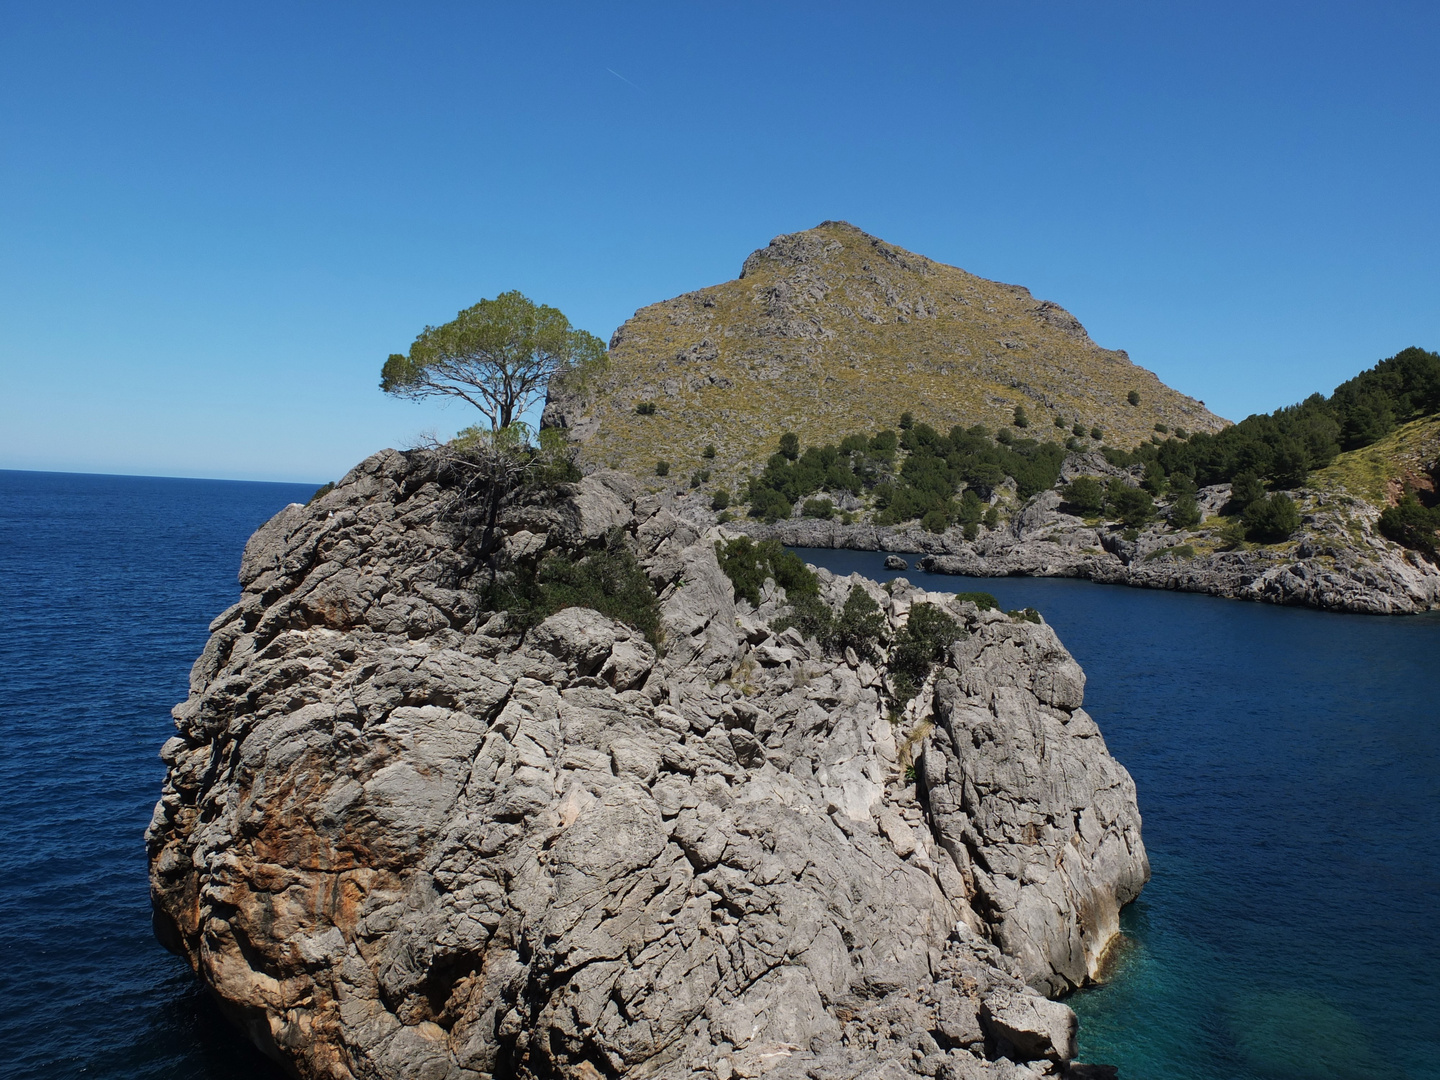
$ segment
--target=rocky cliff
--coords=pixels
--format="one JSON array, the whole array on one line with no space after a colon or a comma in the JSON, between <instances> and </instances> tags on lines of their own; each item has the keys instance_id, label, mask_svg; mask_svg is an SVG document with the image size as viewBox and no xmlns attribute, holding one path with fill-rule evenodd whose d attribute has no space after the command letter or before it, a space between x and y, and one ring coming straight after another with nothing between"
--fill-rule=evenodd
<instances>
[{"instance_id":1,"label":"rocky cliff","mask_svg":"<svg viewBox=\"0 0 1440 1080\"><path fill-rule=\"evenodd\" d=\"M575 438L583 463L653 476L658 458L669 460L677 475L710 468L718 484L734 488L745 470L762 467L781 432L794 431L805 445L820 445L888 424L907 411L945 432L953 425L1009 426L1016 406L1024 407L1038 430L1053 431L1052 421L1102 428L1111 445L1130 447L1150 437L1156 423L1198 431L1217 431L1227 423L1132 362L1123 351L1099 348L1074 316L1053 302L1036 299L1023 287L994 282L896 247L843 222L826 222L813 229L776 238L746 258L739 278L643 308L614 333L607 372L576 387L553 381L543 423L564 428ZM716 448L714 459L701 457L707 444ZM1127 403L1130 391L1138 392L1138 406Z\"/></svg>"},{"instance_id":2,"label":"rocky cliff","mask_svg":"<svg viewBox=\"0 0 1440 1080\"><path fill-rule=\"evenodd\" d=\"M759 610L738 602L717 563L712 539L622 474L597 473L557 494L509 502L498 522L510 554L628 544L660 597L661 646L587 608L567 607L522 634L477 604L478 549L456 486L432 454L386 452L369 459L314 505L289 507L257 532L243 554L241 600L215 620L162 756L169 772L147 836L156 928L262 1048L300 1077L768 1077L861 1078L1101 1075L1075 1065L1075 1015L1047 997L1095 978L1117 929L1117 913L1149 876L1133 785L1082 706L1084 675L1049 628L909 588L820 575L822 598L836 606L857 584L878 602L893 631L918 601L948 605L964 629L917 697L900 713L887 708L885 659L827 655L816 642L771 626L785 599L768 585Z\"/></svg>"}]
</instances>

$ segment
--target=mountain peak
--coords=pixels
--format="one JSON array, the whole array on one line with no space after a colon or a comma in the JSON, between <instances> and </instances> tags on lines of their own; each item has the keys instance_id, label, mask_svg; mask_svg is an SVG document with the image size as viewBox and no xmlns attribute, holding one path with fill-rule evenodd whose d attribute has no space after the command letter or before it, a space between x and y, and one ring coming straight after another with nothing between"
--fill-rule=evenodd
<instances>
[{"instance_id":1,"label":"mountain peak","mask_svg":"<svg viewBox=\"0 0 1440 1080\"><path fill-rule=\"evenodd\" d=\"M581 391L560 384L552 388L544 423L568 428L585 463L653 475L658 458L682 469L710 468L718 484L733 483L765 462L781 433L792 430L809 446L893 427L905 411L941 430L980 423L992 429L1010 425L1018 405L1030 416L1034 437L1064 440L1075 425L1100 429L1112 445L1133 446L1149 438L1157 423L1197 431L1218 431L1226 422L1131 362L1124 351L1099 348L1073 314L1019 286L995 282L898 247L845 221L826 221L811 229L778 236L746 258L738 278L640 309L612 337L609 369ZM717 448L714 459L700 457L707 444Z\"/></svg>"}]
</instances>

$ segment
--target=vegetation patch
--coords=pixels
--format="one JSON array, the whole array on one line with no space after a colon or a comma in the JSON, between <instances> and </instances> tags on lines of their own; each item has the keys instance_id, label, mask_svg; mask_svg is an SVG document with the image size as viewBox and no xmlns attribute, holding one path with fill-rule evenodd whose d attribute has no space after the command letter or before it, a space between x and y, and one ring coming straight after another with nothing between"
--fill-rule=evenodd
<instances>
[{"instance_id":1,"label":"vegetation patch","mask_svg":"<svg viewBox=\"0 0 1440 1080\"><path fill-rule=\"evenodd\" d=\"M818 596L818 580L799 557L774 540L755 542L746 535L727 542L717 541L715 547L720 566L732 583L737 598L742 598L757 607L761 601L761 591L766 580L772 579L786 591L787 597L793 604L797 598Z\"/></svg>"},{"instance_id":2,"label":"vegetation patch","mask_svg":"<svg viewBox=\"0 0 1440 1080\"><path fill-rule=\"evenodd\" d=\"M1264 543L1278 543L1287 540L1301 525L1301 517L1295 503L1285 493L1275 493L1266 498L1254 500L1244 511L1242 517L1248 539Z\"/></svg>"},{"instance_id":3,"label":"vegetation patch","mask_svg":"<svg viewBox=\"0 0 1440 1080\"><path fill-rule=\"evenodd\" d=\"M950 614L934 604L920 603L912 607L905 625L896 637L889 654L889 669L897 697L904 702L914 697L936 663L942 661L949 646L965 634L964 629Z\"/></svg>"},{"instance_id":4,"label":"vegetation patch","mask_svg":"<svg viewBox=\"0 0 1440 1080\"><path fill-rule=\"evenodd\" d=\"M1440 413L1440 354L1409 347L1337 387L1329 398L1317 393L1300 403L1265 414L1256 414L1218 433L1195 432L1186 439L1172 438L1141 445L1131 452L1107 447L1106 459L1118 466L1155 463L1165 478L1183 474L1201 486L1235 481L1243 475L1251 476L1277 490L1287 490L1304 484L1310 471L1328 468L1342 452L1354 452L1380 442L1404 424ZM1382 482L1376 485L1377 473L1388 454L1376 458L1352 460L1345 470L1357 484L1351 489L1382 505L1386 500Z\"/></svg>"},{"instance_id":5,"label":"vegetation patch","mask_svg":"<svg viewBox=\"0 0 1440 1080\"><path fill-rule=\"evenodd\" d=\"M1409 493L1395 507L1391 507L1382 512L1378 524L1380 531L1388 538L1409 548L1420 551L1435 559L1437 554L1437 535L1440 531L1440 505L1426 508L1413 493Z\"/></svg>"},{"instance_id":6,"label":"vegetation patch","mask_svg":"<svg viewBox=\"0 0 1440 1080\"><path fill-rule=\"evenodd\" d=\"M999 610L999 604L995 597L987 592L965 592L955 594L955 600L962 603L967 602L976 604L980 611Z\"/></svg>"},{"instance_id":7,"label":"vegetation patch","mask_svg":"<svg viewBox=\"0 0 1440 1080\"><path fill-rule=\"evenodd\" d=\"M1007 430L995 441L987 428L953 428L946 435L906 414L901 420L899 434L889 428L873 434L851 434L836 442L801 449L798 437L787 431L761 473L749 480L745 494L752 517L772 522L790 517L797 502L805 516L830 517L835 512L832 498L811 498L820 492L871 496L878 526L918 520L925 529L938 533L955 524L963 526L968 539L975 539L982 523L991 528L999 525L999 511L987 503L995 490L1009 479L1022 499L1054 486L1066 451L1056 443L1009 437Z\"/></svg>"},{"instance_id":8,"label":"vegetation patch","mask_svg":"<svg viewBox=\"0 0 1440 1080\"><path fill-rule=\"evenodd\" d=\"M612 530L603 549L578 556L553 551L531 566L514 566L480 592L487 610L504 611L518 628L527 630L550 615L569 607L586 607L640 631L652 645L659 645L659 601L644 571L627 544L622 530Z\"/></svg>"},{"instance_id":9,"label":"vegetation patch","mask_svg":"<svg viewBox=\"0 0 1440 1080\"><path fill-rule=\"evenodd\" d=\"M1381 440L1361 450L1341 454L1332 464L1313 478L1314 485L1329 490L1340 489L1362 498L1375 506L1383 507L1391 502L1396 492L1434 472L1440 453L1440 414L1401 425Z\"/></svg>"}]
</instances>

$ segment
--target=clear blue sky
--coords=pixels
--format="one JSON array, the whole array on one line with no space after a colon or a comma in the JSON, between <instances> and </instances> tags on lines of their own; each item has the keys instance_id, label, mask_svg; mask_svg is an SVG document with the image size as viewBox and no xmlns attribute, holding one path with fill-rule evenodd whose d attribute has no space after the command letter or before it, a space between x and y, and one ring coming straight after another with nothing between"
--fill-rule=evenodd
<instances>
[{"instance_id":1,"label":"clear blue sky","mask_svg":"<svg viewBox=\"0 0 1440 1080\"><path fill-rule=\"evenodd\" d=\"M0 467L326 481L383 445L406 445L427 428L447 436L471 420L461 411L388 400L375 387L383 358L477 299L516 287L604 337L639 306L735 276L745 255L774 236L840 217L895 243L1064 304L1103 346L1116 347L1229 418L1293 402L1411 344L1440 350L1440 4L1081 3L803 4L9 4L0 31Z\"/></svg>"}]
</instances>

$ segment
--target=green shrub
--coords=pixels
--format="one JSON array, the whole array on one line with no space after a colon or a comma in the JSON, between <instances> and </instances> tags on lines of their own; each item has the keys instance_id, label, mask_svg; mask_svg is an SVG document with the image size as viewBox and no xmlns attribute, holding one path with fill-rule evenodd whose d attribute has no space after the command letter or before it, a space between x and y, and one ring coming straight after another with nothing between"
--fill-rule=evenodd
<instances>
[{"instance_id":1,"label":"green shrub","mask_svg":"<svg viewBox=\"0 0 1440 1080\"><path fill-rule=\"evenodd\" d=\"M1028 428L1029 424L1029 418L1023 406L1017 405L1014 409L1012 422L1013 426L1021 429Z\"/></svg>"},{"instance_id":2,"label":"green shrub","mask_svg":"<svg viewBox=\"0 0 1440 1080\"><path fill-rule=\"evenodd\" d=\"M708 460L713 460L716 456L717 451L715 446L712 444L706 446L702 452L702 457Z\"/></svg>"},{"instance_id":3,"label":"green shrub","mask_svg":"<svg viewBox=\"0 0 1440 1080\"><path fill-rule=\"evenodd\" d=\"M733 517L727 509L719 513L716 520L718 524L723 524L733 520Z\"/></svg>"},{"instance_id":4,"label":"green shrub","mask_svg":"<svg viewBox=\"0 0 1440 1080\"><path fill-rule=\"evenodd\" d=\"M635 412L639 415L643 415L647 416L656 414L656 403L647 401L638 403L635 408Z\"/></svg>"},{"instance_id":5,"label":"green shrub","mask_svg":"<svg viewBox=\"0 0 1440 1080\"><path fill-rule=\"evenodd\" d=\"M699 469L692 473L690 480L690 489L697 489L709 481L711 473L709 469Z\"/></svg>"},{"instance_id":6,"label":"green shrub","mask_svg":"<svg viewBox=\"0 0 1440 1080\"><path fill-rule=\"evenodd\" d=\"M799 438L794 432L786 432L779 439L779 453L790 461L795 461L799 456Z\"/></svg>"},{"instance_id":7,"label":"green shrub","mask_svg":"<svg viewBox=\"0 0 1440 1080\"><path fill-rule=\"evenodd\" d=\"M1014 437L1010 430L1006 428L1002 428L997 430L995 438L997 442L1007 446L1013 443Z\"/></svg>"},{"instance_id":8,"label":"green shrub","mask_svg":"<svg viewBox=\"0 0 1440 1080\"><path fill-rule=\"evenodd\" d=\"M1242 472L1235 476L1232 482L1231 495L1226 509L1232 513L1242 513L1252 504L1264 498L1265 492L1263 485L1254 472Z\"/></svg>"},{"instance_id":9,"label":"green shrub","mask_svg":"<svg viewBox=\"0 0 1440 1080\"><path fill-rule=\"evenodd\" d=\"M711 506L712 510L721 511L726 510L730 504L730 494L726 488L719 488L712 494Z\"/></svg>"},{"instance_id":10,"label":"green shrub","mask_svg":"<svg viewBox=\"0 0 1440 1080\"><path fill-rule=\"evenodd\" d=\"M1042 620L1037 610L1031 607L1013 610L1006 612L1013 621L1023 621L1035 624L1041 624Z\"/></svg>"},{"instance_id":11,"label":"green shrub","mask_svg":"<svg viewBox=\"0 0 1440 1080\"><path fill-rule=\"evenodd\" d=\"M1169 476L1168 483L1171 493L1176 496L1189 495L1194 496L1197 491L1197 487L1192 476L1184 471L1177 471Z\"/></svg>"},{"instance_id":12,"label":"green shrub","mask_svg":"<svg viewBox=\"0 0 1440 1080\"><path fill-rule=\"evenodd\" d=\"M308 501L306 505L312 504L334 490L336 486L336 482L327 482L316 490Z\"/></svg>"},{"instance_id":13,"label":"green shrub","mask_svg":"<svg viewBox=\"0 0 1440 1080\"><path fill-rule=\"evenodd\" d=\"M997 508L992 505L986 511L983 520L985 527L990 530L998 529L999 521L999 513Z\"/></svg>"},{"instance_id":14,"label":"green shrub","mask_svg":"<svg viewBox=\"0 0 1440 1080\"><path fill-rule=\"evenodd\" d=\"M1061 447L1024 438L998 447L984 429L954 427L946 434L914 418L898 437L894 431L882 431L872 436L848 435L836 444L801 447L798 441L773 454L760 474L750 478L744 498L752 505L752 515L773 520L783 509L774 495L761 495L761 491L777 492L790 507L803 506L806 499L822 492L872 493L879 526L920 520L939 530L956 519L955 493L970 489L985 499L1010 476L1021 499L1053 486L1064 456ZM972 516L977 523L985 514L982 506Z\"/></svg>"},{"instance_id":15,"label":"green shrub","mask_svg":"<svg viewBox=\"0 0 1440 1080\"><path fill-rule=\"evenodd\" d=\"M1076 422L1071 429L1071 434L1075 437L1080 438L1086 436L1086 428L1082 423Z\"/></svg>"},{"instance_id":16,"label":"green shrub","mask_svg":"<svg viewBox=\"0 0 1440 1080\"><path fill-rule=\"evenodd\" d=\"M639 630L651 644L659 644L659 601L642 567L627 545L622 529L610 532L603 550L577 556L555 552L545 557L535 566L516 566L481 590L481 600L487 610L505 611L515 625L525 630L549 616L567 607L587 607Z\"/></svg>"},{"instance_id":17,"label":"green shrub","mask_svg":"<svg viewBox=\"0 0 1440 1080\"><path fill-rule=\"evenodd\" d=\"M1150 461L1146 463L1141 484L1142 488L1154 495L1162 495L1167 487L1167 478L1164 468L1156 461Z\"/></svg>"},{"instance_id":18,"label":"green shrub","mask_svg":"<svg viewBox=\"0 0 1440 1080\"><path fill-rule=\"evenodd\" d=\"M857 585L853 585L840 613L835 619L828 637L827 646L837 651L852 647L859 657L867 659L875 656L875 646L881 641L886 629L886 619L879 606L864 589Z\"/></svg>"},{"instance_id":19,"label":"green shrub","mask_svg":"<svg viewBox=\"0 0 1440 1080\"><path fill-rule=\"evenodd\" d=\"M1176 529L1188 529L1200 525L1202 515L1195 498L1192 494L1181 494L1175 498L1169 511L1168 518L1169 524Z\"/></svg>"},{"instance_id":20,"label":"green shrub","mask_svg":"<svg viewBox=\"0 0 1440 1080\"><path fill-rule=\"evenodd\" d=\"M964 632L959 623L940 607L927 603L918 603L911 608L906 624L897 636L889 658L889 667L898 697L907 701L916 693L936 662L942 660L949 645L961 637Z\"/></svg>"},{"instance_id":21,"label":"green shrub","mask_svg":"<svg viewBox=\"0 0 1440 1080\"><path fill-rule=\"evenodd\" d=\"M1062 496L1069 507L1084 516L1098 515L1102 510L1105 502L1105 491L1098 479L1092 476L1081 476L1074 480L1063 489Z\"/></svg>"},{"instance_id":22,"label":"green shrub","mask_svg":"<svg viewBox=\"0 0 1440 1080\"><path fill-rule=\"evenodd\" d=\"M898 424L899 428L903 431L907 431L912 429L915 421L912 413L908 411L901 414Z\"/></svg>"},{"instance_id":23,"label":"green shrub","mask_svg":"<svg viewBox=\"0 0 1440 1080\"><path fill-rule=\"evenodd\" d=\"M818 595L818 580L797 555L786 550L778 541L768 540L756 543L748 537L740 537L730 542L716 541L716 554L721 567L731 581L737 596L757 606L760 602L760 593L765 581L770 578L786 590L787 598L793 603L800 597Z\"/></svg>"},{"instance_id":24,"label":"green shrub","mask_svg":"<svg viewBox=\"0 0 1440 1080\"><path fill-rule=\"evenodd\" d=\"M1249 505L1242 515L1247 537L1253 541L1269 543L1281 542L1288 539L1301 525L1299 510L1291 499L1283 493L1276 493L1265 499L1257 500Z\"/></svg>"},{"instance_id":25,"label":"green shrub","mask_svg":"<svg viewBox=\"0 0 1440 1080\"><path fill-rule=\"evenodd\" d=\"M802 515L809 518L828 519L832 518L834 514L834 505L831 499L823 498L808 498L802 505Z\"/></svg>"},{"instance_id":26,"label":"green shrub","mask_svg":"<svg viewBox=\"0 0 1440 1080\"><path fill-rule=\"evenodd\" d=\"M1140 402L1140 396L1138 391L1132 389L1127 395L1127 401L1130 406L1138 406Z\"/></svg>"},{"instance_id":27,"label":"green shrub","mask_svg":"<svg viewBox=\"0 0 1440 1080\"><path fill-rule=\"evenodd\" d=\"M1053 419L1053 426L1059 429L1064 429L1067 425L1063 417L1056 415Z\"/></svg>"},{"instance_id":28,"label":"green shrub","mask_svg":"<svg viewBox=\"0 0 1440 1080\"><path fill-rule=\"evenodd\" d=\"M1396 506L1388 508L1380 515L1378 525L1382 534L1393 541L1409 548L1423 552L1433 558L1437 557L1437 533L1440 529L1440 506L1428 508L1421 504L1414 493L1408 493Z\"/></svg>"},{"instance_id":29,"label":"green shrub","mask_svg":"<svg viewBox=\"0 0 1440 1080\"><path fill-rule=\"evenodd\" d=\"M1106 501L1110 512L1121 523L1132 528L1138 528L1153 520L1156 510L1150 494L1138 488L1130 486L1118 478L1113 478L1108 485Z\"/></svg>"},{"instance_id":30,"label":"green shrub","mask_svg":"<svg viewBox=\"0 0 1440 1080\"><path fill-rule=\"evenodd\" d=\"M1156 422L1154 426L1154 431L1163 434L1167 434L1169 431L1169 426L1162 422Z\"/></svg>"},{"instance_id":31,"label":"green shrub","mask_svg":"<svg viewBox=\"0 0 1440 1080\"><path fill-rule=\"evenodd\" d=\"M1242 547L1246 537L1246 529L1244 523L1238 520L1225 523L1221 528L1216 531L1215 537L1221 550L1234 550Z\"/></svg>"},{"instance_id":32,"label":"green shrub","mask_svg":"<svg viewBox=\"0 0 1440 1080\"><path fill-rule=\"evenodd\" d=\"M1173 430L1173 435L1178 439L1183 441L1189 439L1189 433L1184 427L1176 426Z\"/></svg>"},{"instance_id":33,"label":"green shrub","mask_svg":"<svg viewBox=\"0 0 1440 1080\"><path fill-rule=\"evenodd\" d=\"M1148 563L1170 555L1183 559L1193 559L1197 556L1195 548L1189 544L1162 548L1151 552L1145 556L1144 561Z\"/></svg>"},{"instance_id":34,"label":"green shrub","mask_svg":"<svg viewBox=\"0 0 1440 1080\"><path fill-rule=\"evenodd\" d=\"M956 516L962 524L976 524L983 519L986 507L985 503L973 489L967 489L963 494L958 506Z\"/></svg>"},{"instance_id":35,"label":"green shrub","mask_svg":"<svg viewBox=\"0 0 1440 1080\"><path fill-rule=\"evenodd\" d=\"M787 594L788 612L772 624L772 628L779 633L791 628L796 629L804 639L815 639L823 648L833 629L835 618L828 605L817 595L799 595L792 599Z\"/></svg>"},{"instance_id":36,"label":"green shrub","mask_svg":"<svg viewBox=\"0 0 1440 1080\"><path fill-rule=\"evenodd\" d=\"M670 462L663 460L659 460L656 464L655 472L657 476L664 477L668 476L670 469Z\"/></svg>"},{"instance_id":37,"label":"green shrub","mask_svg":"<svg viewBox=\"0 0 1440 1080\"><path fill-rule=\"evenodd\" d=\"M1274 448L1269 473L1272 478L1274 486L1281 489L1291 489L1302 486L1307 479L1309 458L1304 448L1297 441L1287 439L1279 442Z\"/></svg>"},{"instance_id":38,"label":"green shrub","mask_svg":"<svg viewBox=\"0 0 1440 1080\"><path fill-rule=\"evenodd\" d=\"M920 519L921 528L932 533L943 533L949 525L950 515L944 510L939 508L926 512Z\"/></svg>"},{"instance_id":39,"label":"green shrub","mask_svg":"<svg viewBox=\"0 0 1440 1080\"><path fill-rule=\"evenodd\" d=\"M766 487L752 493L750 505L750 516L771 523L790 517L793 510L792 504L779 492Z\"/></svg>"},{"instance_id":40,"label":"green shrub","mask_svg":"<svg viewBox=\"0 0 1440 1080\"><path fill-rule=\"evenodd\" d=\"M980 611L998 610L999 606L998 602L994 596L987 592L964 592L955 594L956 601L961 603L968 602L976 604Z\"/></svg>"},{"instance_id":41,"label":"green shrub","mask_svg":"<svg viewBox=\"0 0 1440 1080\"><path fill-rule=\"evenodd\" d=\"M660 605L647 576L632 553L620 541L612 539L606 550L577 560L561 555L552 555L541 562L537 576L547 615L571 606L590 608L641 631L651 644L658 643Z\"/></svg>"},{"instance_id":42,"label":"green shrub","mask_svg":"<svg viewBox=\"0 0 1440 1080\"><path fill-rule=\"evenodd\" d=\"M1098 442L1103 439L1104 433L1102 427L1096 426L1090 429L1089 435L1091 439Z\"/></svg>"}]
</instances>

